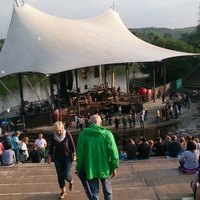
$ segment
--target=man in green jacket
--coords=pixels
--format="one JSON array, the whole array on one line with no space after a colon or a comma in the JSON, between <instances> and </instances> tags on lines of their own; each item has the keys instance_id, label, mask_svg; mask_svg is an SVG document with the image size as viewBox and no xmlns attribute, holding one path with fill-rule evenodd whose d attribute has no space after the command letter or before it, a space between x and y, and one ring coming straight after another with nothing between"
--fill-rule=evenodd
<instances>
[{"instance_id":1,"label":"man in green jacket","mask_svg":"<svg viewBox=\"0 0 200 200\"><path fill-rule=\"evenodd\" d=\"M78 174L84 172L89 183L92 195L91 200L95 199L99 199L99 179L101 182L102 186L105 200L112 200L112 191L110 179L116 175L116 168L118 168L119 160L119 156L117 147L113 135L110 131L105 128L101 126L102 122L99 115L92 115L90 121L90 126L82 131L79 135L77 149L77 161L76 170Z\"/></svg>"}]
</instances>

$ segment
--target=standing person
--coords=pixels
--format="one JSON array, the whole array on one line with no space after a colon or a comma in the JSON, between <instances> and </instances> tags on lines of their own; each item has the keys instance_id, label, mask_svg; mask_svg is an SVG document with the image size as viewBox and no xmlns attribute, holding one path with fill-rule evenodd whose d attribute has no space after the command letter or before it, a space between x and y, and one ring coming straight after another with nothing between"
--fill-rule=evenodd
<instances>
[{"instance_id":1,"label":"standing person","mask_svg":"<svg viewBox=\"0 0 200 200\"><path fill-rule=\"evenodd\" d=\"M20 159L22 163L27 161L27 160L29 156L27 145L28 145L29 138L28 137L24 137L22 141L20 142L19 147L19 154L21 159Z\"/></svg>"},{"instance_id":2,"label":"standing person","mask_svg":"<svg viewBox=\"0 0 200 200\"><path fill-rule=\"evenodd\" d=\"M129 127L132 128L133 119L131 113L128 117Z\"/></svg>"},{"instance_id":3,"label":"standing person","mask_svg":"<svg viewBox=\"0 0 200 200\"><path fill-rule=\"evenodd\" d=\"M115 119L115 129L118 129L119 127L120 119L119 121L119 116L117 115Z\"/></svg>"},{"instance_id":4,"label":"standing person","mask_svg":"<svg viewBox=\"0 0 200 200\"><path fill-rule=\"evenodd\" d=\"M54 133L52 134L50 146L48 154L48 158L47 161L49 165L51 162L52 154L54 157L54 162L57 174L59 185L61 190L60 197L58 198L62 199L67 195L65 181L69 182L69 191L71 191L74 189L74 185L72 177L70 173L71 172L72 162L76 160L76 154L75 145L72 137L71 134L64 129L64 125L61 121L57 121L54 125Z\"/></svg>"},{"instance_id":5,"label":"standing person","mask_svg":"<svg viewBox=\"0 0 200 200\"><path fill-rule=\"evenodd\" d=\"M92 195L89 199L93 200L94 199L99 199L99 181L101 181L102 186L105 200L112 200L112 191L110 179L116 175L116 168L118 168L119 160L118 150L113 136L111 132L105 128L101 126L102 122L99 115L93 115L91 118L91 125L87 128L82 131L79 135L77 149L77 161L76 170L78 174L84 172L89 183Z\"/></svg>"},{"instance_id":6,"label":"standing person","mask_svg":"<svg viewBox=\"0 0 200 200\"><path fill-rule=\"evenodd\" d=\"M47 155L46 151L47 143L45 139L44 140L43 135L41 132L38 136L38 139L35 140L35 144L38 150L39 149L41 151L43 159L44 158L45 159Z\"/></svg>"},{"instance_id":7,"label":"standing person","mask_svg":"<svg viewBox=\"0 0 200 200\"><path fill-rule=\"evenodd\" d=\"M144 128L144 114L145 113L141 112L140 119L140 128Z\"/></svg>"},{"instance_id":8,"label":"standing person","mask_svg":"<svg viewBox=\"0 0 200 200\"><path fill-rule=\"evenodd\" d=\"M15 153L16 163L21 164L21 162L19 162L19 146L20 142L19 139L20 133L21 132L17 131L13 134L15 135L13 136L11 141L12 143L12 148Z\"/></svg>"},{"instance_id":9,"label":"standing person","mask_svg":"<svg viewBox=\"0 0 200 200\"><path fill-rule=\"evenodd\" d=\"M127 122L128 120L126 116L124 115L122 118L123 130L126 130L127 128Z\"/></svg>"},{"instance_id":10,"label":"standing person","mask_svg":"<svg viewBox=\"0 0 200 200\"><path fill-rule=\"evenodd\" d=\"M122 108L120 104L118 106L118 116L122 116Z\"/></svg>"},{"instance_id":11,"label":"standing person","mask_svg":"<svg viewBox=\"0 0 200 200\"><path fill-rule=\"evenodd\" d=\"M160 123L160 113L159 109L157 109L156 114L156 123Z\"/></svg>"}]
</instances>

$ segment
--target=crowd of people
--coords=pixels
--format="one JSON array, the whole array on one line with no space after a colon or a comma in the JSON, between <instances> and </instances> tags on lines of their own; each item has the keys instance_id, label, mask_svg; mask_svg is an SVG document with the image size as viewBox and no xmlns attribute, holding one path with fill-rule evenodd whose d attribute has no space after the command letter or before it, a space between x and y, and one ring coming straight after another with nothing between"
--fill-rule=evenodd
<instances>
[{"instance_id":1,"label":"crowd of people","mask_svg":"<svg viewBox=\"0 0 200 200\"><path fill-rule=\"evenodd\" d=\"M29 139L28 137L25 137L20 140L20 136L21 132L17 131L11 136L7 131L3 131L2 134L2 142L0 142L0 162L2 166L11 166L15 164L21 164L27 162L31 162L36 163L45 162L47 155L46 149L47 145L47 141L43 138L43 134L41 132L38 136L38 139L36 139L33 145L31 150L29 151L28 147Z\"/></svg>"},{"instance_id":2,"label":"crowd of people","mask_svg":"<svg viewBox=\"0 0 200 200\"><path fill-rule=\"evenodd\" d=\"M191 136L184 137L182 136L178 137L175 135L169 136L168 134L164 140L160 137L157 137L156 141L151 140L147 140L143 137L140 138L139 141L135 141L131 138L128 138L127 134L125 133L124 132L123 139L123 144L122 148L119 153L119 158L123 160L145 159L149 159L151 157L161 156L165 156L167 158L178 158L180 162L180 165L188 169L195 169L199 167L200 144L198 138L194 138ZM191 163L187 161L188 157L188 151L193 152L195 153L190 155L191 156L195 154Z\"/></svg>"}]
</instances>

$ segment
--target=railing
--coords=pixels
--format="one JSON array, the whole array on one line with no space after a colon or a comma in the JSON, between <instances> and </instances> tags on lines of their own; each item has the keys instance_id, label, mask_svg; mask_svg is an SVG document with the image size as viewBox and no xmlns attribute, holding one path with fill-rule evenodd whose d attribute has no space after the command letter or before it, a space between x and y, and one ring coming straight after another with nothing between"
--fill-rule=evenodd
<instances>
[{"instance_id":1,"label":"railing","mask_svg":"<svg viewBox=\"0 0 200 200\"><path fill-rule=\"evenodd\" d=\"M184 84L196 71L200 70L200 63L192 69L186 76L182 78L182 83Z\"/></svg>"}]
</instances>

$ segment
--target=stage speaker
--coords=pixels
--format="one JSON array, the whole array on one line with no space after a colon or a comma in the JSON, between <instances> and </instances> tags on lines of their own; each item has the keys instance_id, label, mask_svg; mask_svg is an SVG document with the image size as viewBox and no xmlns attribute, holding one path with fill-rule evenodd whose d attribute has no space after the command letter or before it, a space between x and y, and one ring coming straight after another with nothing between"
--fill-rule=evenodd
<instances>
[{"instance_id":1,"label":"stage speaker","mask_svg":"<svg viewBox=\"0 0 200 200\"><path fill-rule=\"evenodd\" d=\"M73 75L72 70L68 70L70 71L67 71L67 88L68 90L72 90L73 84Z\"/></svg>"},{"instance_id":2,"label":"stage speaker","mask_svg":"<svg viewBox=\"0 0 200 200\"><path fill-rule=\"evenodd\" d=\"M62 98L66 97L66 88L67 90L66 81L66 72L61 72L60 74L59 72L60 80L60 97Z\"/></svg>"}]
</instances>

